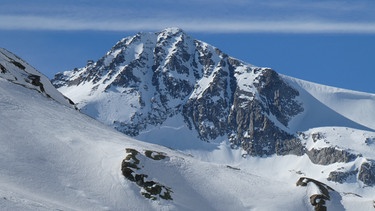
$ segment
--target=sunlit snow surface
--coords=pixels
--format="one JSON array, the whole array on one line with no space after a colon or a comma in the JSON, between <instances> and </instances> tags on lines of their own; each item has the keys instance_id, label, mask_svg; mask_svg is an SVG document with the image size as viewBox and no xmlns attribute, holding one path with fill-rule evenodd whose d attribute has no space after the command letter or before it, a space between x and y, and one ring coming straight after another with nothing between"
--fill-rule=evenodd
<instances>
[{"instance_id":1,"label":"sunlit snow surface","mask_svg":"<svg viewBox=\"0 0 375 211\"><path fill-rule=\"evenodd\" d=\"M296 191L295 199L302 195L304 191L287 182L281 182L260 177L245 171L238 171L227 168L225 164L218 164L205 162L184 153L133 140L104 126L72 109L66 107L47 99L34 91L10 83L0 78L1 121L0 186L0 209L32 209L49 210L53 209L72 210L145 210L159 209L174 210L226 210L230 209L243 210L253 207L257 207L267 209L271 206L299 207L304 205L299 199L292 203L291 198L287 196ZM157 202L149 201L141 196L137 186L125 180L120 171L121 162L125 155L125 148L134 148L141 151L147 149L166 152L171 159L167 162L157 163L149 167L149 174L154 176L156 180L171 187L173 192L172 196L174 200ZM289 201L293 204L289 206L284 201ZM264 198L261 204L257 198ZM215 151L214 146L209 151ZM275 201L275 197L281 199ZM273 191L280 188L280 191Z\"/></svg>"},{"instance_id":2,"label":"sunlit snow surface","mask_svg":"<svg viewBox=\"0 0 375 211\"><path fill-rule=\"evenodd\" d=\"M313 165L306 156L274 156L266 158L241 158L241 150L231 150L228 144L219 140L215 143L198 142L191 146L181 141L178 151L134 140L123 135L70 108L63 106L33 90L0 79L0 116L1 120L0 135L1 146L0 151L0 210L183 210L313 210L308 201L308 188L298 187L294 183L302 176L298 172L324 182L329 170L336 169L336 163L329 166ZM143 198L137 185L124 179L121 173L121 162L125 156L125 148L133 148L139 151L152 150L164 152L171 158L165 161L144 161L145 170L153 179L173 189L172 201L154 201ZM327 183L342 194L334 198L331 203L340 205L349 210L371 210L374 193L373 188L362 188L357 183L342 185ZM375 136L373 133L351 129L348 133L355 137L348 136L346 142L350 142L359 137ZM362 198L349 194L345 196L344 192L351 192L361 195ZM372 151L367 149L368 156L373 155ZM357 146L359 151L367 147ZM182 129L174 126L176 131ZM328 128L327 133L332 129Z\"/></svg>"},{"instance_id":3,"label":"sunlit snow surface","mask_svg":"<svg viewBox=\"0 0 375 211\"><path fill-rule=\"evenodd\" d=\"M292 129L302 131L313 127L332 126L341 126L359 129L375 131L375 123L374 119L375 115L375 94L366 93L354 91L333 87L318 84L294 78L287 76L281 75L282 78L299 91L300 95L299 98L304 104L305 112L296 118L290 124Z\"/></svg>"},{"instance_id":4,"label":"sunlit snow surface","mask_svg":"<svg viewBox=\"0 0 375 211\"><path fill-rule=\"evenodd\" d=\"M227 141L227 137L220 137L210 143L199 140L197 132L189 129L182 116L176 115L157 125L149 125L136 137L139 141L128 137L71 108L58 103L67 104L66 99L41 77L47 83L46 92L53 98L48 98L21 80L14 81L15 77L20 78L25 77L8 61L20 59L2 49L1 63L8 70L0 75L0 210L312 210L309 200L310 194L316 191L313 186L297 187L296 182L301 176L310 177L327 184L339 192L331 195L331 201L327 201L328 210L373 210L375 190L354 179L342 184L327 181L330 172L338 170L355 170L367 159L375 159L375 123L374 119L375 107L375 98L373 94L362 93L315 84L285 76L281 76L285 81L299 91L298 99L303 105L304 111L295 117L282 129L294 134L301 132L307 137L301 139L307 149L333 146L362 156L348 163L337 163L325 166L313 164L307 156L297 156L243 157L244 152L240 149L232 149ZM87 82L80 85L79 91L67 88L60 89L72 99L83 99L82 106L89 100L91 105L83 108L78 105L85 112L109 125L115 120L128 121L136 111L146 113L155 109L149 104L141 108L139 101L139 96L151 101L153 90L145 91L144 85L151 85L151 77L145 77L139 93L119 87L106 87L115 79L114 75L109 81L105 77L98 83L97 92L93 92L93 83ZM149 175L150 179L171 188L172 201L160 200L154 201L147 199L141 195L139 186L125 179L121 172L121 162L126 156L126 147L142 152L150 150L166 153L169 158L161 161L142 159L142 173ZM256 89L251 84L256 81L257 76L250 65L241 65L234 72L239 87L245 91L255 93ZM126 55L128 61L152 52L134 38L127 40L126 45L130 45ZM199 98L213 78L213 74L218 68L213 67L211 72L204 72L197 84L197 88L189 97ZM181 37L177 38L167 45L168 53L165 59L172 53ZM137 73L146 76L153 64L149 63ZM311 136L315 133L321 133L325 138L314 142ZM107 63L121 52L114 50L103 63ZM31 66L24 64L29 74L40 74ZM171 71L174 77L180 78L188 77L183 74L179 75ZM202 48L214 50L212 46L202 43ZM178 101L170 100L170 106L174 106ZM196 83L192 78L185 78L192 83ZM273 122L281 127L277 120L273 118ZM188 49L194 49L191 41ZM154 39L145 39L152 43ZM171 34L177 29L170 29Z\"/></svg>"}]
</instances>

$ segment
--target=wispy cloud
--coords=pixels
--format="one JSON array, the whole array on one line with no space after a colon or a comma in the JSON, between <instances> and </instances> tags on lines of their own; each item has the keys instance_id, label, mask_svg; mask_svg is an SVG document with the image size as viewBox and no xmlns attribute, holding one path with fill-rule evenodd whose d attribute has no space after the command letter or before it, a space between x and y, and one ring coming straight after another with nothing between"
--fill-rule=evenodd
<instances>
[{"instance_id":1,"label":"wispy cloud","mask_svg":"<svg viewBox=\"0 0 375 211\"><path fill-rule=\"evenodd\" d=\"M0 28L4 30L97 30L120 31L138 31L159 30L167 27L176 26L192 32L233 33L231 32L242 33L366 33L375 34L375 23L353 22L297 21L240 21L236 20L228 21L204 20L196 20L192 19L184 20L145 19L121 20L83 20L64 18L66 19L34 16L0 16Z\"/></svg>"},{"instance_id":2,"label":"wispy cloud","mask_svg":"<svg viewBox=\"0 0 375 211\"><path fill-rule=\"evenodd\" d=\"M7 1L0 9L0 30L100 30L123 31L138 31L159 30L167 27L176 26L189 31L202 32L216 32L229 33L233 32L254 33L260 32L265 33L368 33L375 34L375 6L371 1L359 1L350 4L343 1L317 1L311 2L292 0L282 1L270 0L266 1L238 0L229 1L216 0L180 2L167 0L138 2L128 1L111 1L112 4L94 0L89 1L81 0L72 1L66 0L65 4L60 1L51 0L47 3L40 1L32 1L38 3L16 4L17 0Z\"/></svg>"}]
</instances>

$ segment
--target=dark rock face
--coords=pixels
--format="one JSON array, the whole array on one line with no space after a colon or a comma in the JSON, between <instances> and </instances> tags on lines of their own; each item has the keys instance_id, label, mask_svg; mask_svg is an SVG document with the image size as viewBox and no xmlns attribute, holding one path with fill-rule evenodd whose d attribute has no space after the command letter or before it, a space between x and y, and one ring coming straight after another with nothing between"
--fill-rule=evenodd
<instances>
[{"instance_id":1,"label":"dark rock face","mask_svg":"<svg viewBox=\"0 0 375 211\"><path fill-rule=\"evenodd\" d=\"M10 62L15 65L17 67L23 70L27 69L26 68L24 65L17 61L13 60Z\"/></svg>"},{"instance_id":2,"label":"dark rock face","mask_svg":"<svg viewBox=\"0 0 375 211\"><path fill-rule=\"evenodd\" d=\"M230 88L235 79L233 73L229 70L231 69L230 64L226 55L220 54L224 58L219 65L217 72L214 74L213 79L209 86L202 92L200 96L191 98L183 105L182 113L190 128L193 128L197 130L202 140L208 141L227 134L229 125L227 121L228 117L231 104L232 106L231 97L233 94ZM205 61L209 59L204 57L204 61L211 63L210 61Z\"/></svg>"},{"instance_id":3,"label":"dark rock face","mask_svg":"<svg viewBox=\"0 0 375 211\"><path fill-rule=\"evenodd\" d=\"M325 138L323 134L321 133L313 133L312 136L313 141L316 142L319 140L323 140Z\"/></svg>"},{"instance_id":4,"label":"dark rock face","mask_svg":"<svg viewBox=\"0 0 375 211\"><path fill-rule=\"evenodd\" d=\"M3 73L7 72L7 69L1 64L0 63L0 67L1 73L5 74Z\"/></svg>"},{"instance_id":5,"label":"dark rock face","mask_svg":"<svg viewBox=\"0 0 375 211\"><path fill-rule=\"evenodd\" d=\"M348 171L339 171L341 170L330 172L329 176L326 180L342 183L347 182L350 180L354 181L357 180L362 181L364 185L370 186L374 186L375 184L375 161L373 160L368 160L364 162L363 162L359 168L354 170Z\"/></svg>"},{"instance_id":6,"label":"dark rock face","mask_svg":"<svg viewBox=\"0 0 375 211\"><path fill-rule=\"evenodd\" d=\"M266 112L267 114L272 113L277 119L277 120L285 126L288 126L288 123L291 118L292 117L302 112L303 108L299 102L294 99L299 95L298 91L294 89L289 85L283 81L275 71L267 69L259 76L259 83L254 84L258 91Z\"/></svg>"},{"instance_id":7,"label":"dark rock face","mask_svg":"<svg viewBox=\"0 0 375 211\"><path fill-rule=\"evenodd\" d=\"M355 171L350 171L346 172L342 171L336 171L330 172L329 177L327 179L328 181L339 182L337 183L342 183L346 182L349 178L355 178L358 172L358 170L353 170Z\"/></svg>"},{"instance_id":8,"label":"dark rock face","mask_svg":"<svg viewBox=\"0 0 375 211\"><path fill-rule=\"evenodd\" d=\"M370 186L374 186L375 184L375 161L373 160L369 160L363 163L362 164L359 170L358 179L364 183L366 185Z\"/></svg>"},{"instance_id":9,"label":"dark rock face","mask_svg":"<svg viewBox=\"0 0 375 211\"><path fill-rule=\"evenodd\" d=\"M241 145L252 156L277 154L280 155L292 154L301 155L304 153L304 148L298 139L295 139L294 135L289 134L274 124L276 123L269 118L274 115L280 123L287 127L290 118L302 112L303 108L295 98L300 94L280 79L275 71L268 69L260 70L255 68L254 72L260 72L259 76L257 79L258 83L253 83L258 93L246 93L238 87L234 94L233 106L228 117L232 131L231 135L237 138L231 139L232 143ZM250 96L250 100L244 96Z\"/></svg>"},{"instance_id":10,"label":"dark rock face","mask_svg":"<svg viewBox=\"0 0 375 211\"><path fill-rule=\"evenodd\" d=\"M290 154L300 156L302 156L306 151L305 147L302 145L300 140L296 138L290 138L292 139L281 140L283 141L278 141L276 144L276 153L279 155L286 155Z\"/></svg>"},{"instance_id":11,"label":"dark rock face","mask_svg":"<svg viewBox=\"0 0 375 211\"><path fill-rule=\"evenodd\" d=\"M342 162L346 163L355 160L357 157L357 155L352 154L347 151L343 150L337 149L334 147L325 147L327 148L318 149L314 149L314 148L306 152L310 159L313 163L323 165L327 165L332 164L338 162Z\"/></svg>"},{"instance_id":12,"label":"dark rock face","mask_svg":"<svg viewBox=\"0 0 375 211\"><path fill-rule=\"evenodd\" d=\"M247 92L238 86L233 72L218 72L217 76L211 86L202 93L202 97L198 98L189 99L183 108L183 113L185 118L189 125L193 125L200 135L203 140L207 140L214 139L220 136L227 135L233 145L240 145L244 149L252 156L259 156L276 154L281 155L291 154L302 155L304 152L304 148L298 139L279 128L275 124L270 118L271 115L276 116L277 120L285 126L287 126L289 119L303 111L302 107L295 99L298 95L297 91L293 89L280 79L276 72L270 69L248 69L254 74L258 73L259 77L255 78L260 82L254 85L258 93ZM230 67L232 65L230 62L226 64ZM256 93L260 99L255 98ZM234 69L234 67L228 69Z\"/></svg>"},{"instance_id":13,"label":"dark rock face","mask_svg":"<svg viewBox=\"0 0 375 211\"><path fill-rule=\"evenodd\" d=\"M126 151L128 154L122 163L121 168L122 173L126 179L137 184L140 187L144 189L140 192L144 197L149 199L156 200L159 198L166 200L172 200L171 194L173 190L157 182L151 180L147 180L148 175L140 173L138 173L143 167L144 164L141 164L140 159L138 159L138 156L144 156L150 159L159 161L168 158L164 153L147 150L145 151L144 155L140 154L136 149L127 148Z\"/></svg>"},{"instance_id":14,"label":"dark rock face","mask_svg":"<svg viewBox=\"0 0 375 211\"><path fill-rule=\"evenodd\" d=\"M31 84L35 86L38 86L41 92L45 92L44 87L44 86L40 81L40 76L31 74L28 76L28 80L29 79L31 80Z\"/></svg>"}]
</instances>

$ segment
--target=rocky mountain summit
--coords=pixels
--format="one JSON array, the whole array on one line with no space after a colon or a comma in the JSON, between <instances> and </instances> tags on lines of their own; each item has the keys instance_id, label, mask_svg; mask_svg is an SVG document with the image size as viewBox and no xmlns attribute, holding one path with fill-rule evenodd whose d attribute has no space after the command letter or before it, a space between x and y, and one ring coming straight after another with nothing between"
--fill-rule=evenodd
<instances>
[{"instance_id":1,"label":"rocky mountain summit","mask_svg":"<svg viewBox=\"0 0 375 211\"><path fill-rule=\"evenodd\" d=\"M128 135L150 142L162 144L171 147L181 146L181 142L192 142L198 140L212 142L228 141L233 149L243 149L242 156L253 156L288 155L307 156L314 164L328 166L333 163L341 165L334 170L329 166L329 180L337 182L344 182L353 178L367 185L375 185L375 164L371 153L369 158L351 144L353 139L349 141L335 137L329 130L337 131L348 127L358 134L358 141L374 140L375 122L343 110L336 110L335 104L320 97L327 93L335 96L339 93L344 93L338 101L342 100L341 108L355 96L360 96L370 105L375 105L375 96L330 88L281 75L269 68L257 67L231 57L220 50L204 42L194 39L178 28L169 28L157 33L141 33L122 39L98 61L89 61L86 66L56 74L52 82L56 88L75 102L80 111ZM366 149L372 149L374 145L368 144Z\"/></svg>"},{"instance_id":2,"label":"rocky mountain summit","mask_svg":"<svg viewBox=\"0 0 375 211\"><path fill-rule=\"evenodd\" d=\"M105 56L95 63L89 63L86 67L62 73L57 74L53 80L53 84L60 90L75 101L82 112L97 118L124 133L133 136L137 136L151 125L161 125L168 119L180 114L189 129L197 131L199 139L206 141L211 141L221 137L229 137L231 142L234 146L242 146L250 155L259 156L275 154L303 154L303 147L294 140L295 137L284 130L288 125L290 119L303 111L302 104L295 99L300 94L281 79L276 72L268 68L261 68L246 64L227 55L218 49L203 42L192 39L183 30L171 28L158 33L140 33L132 37L125 38L116 44ZM121 115L123 111L115 111L116 115L110 116L103 116L104 109L110 109L115 105L131 114ZM113 98L122 99L118 102L113 102ZM105 98L109 100L101 101L97 98Z\"/></svg>"}]
</instances>

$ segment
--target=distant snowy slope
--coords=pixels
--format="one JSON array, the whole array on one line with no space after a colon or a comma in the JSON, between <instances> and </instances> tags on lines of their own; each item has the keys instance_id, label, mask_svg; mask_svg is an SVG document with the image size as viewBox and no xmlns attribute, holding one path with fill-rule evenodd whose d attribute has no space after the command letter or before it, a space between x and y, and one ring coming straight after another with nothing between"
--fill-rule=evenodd
<instances>
[{"instance_id":1,"label":"distant snowy slope","mask_svg":"<svg viewBox=\"0 0 375 211\"><path fill-rule=\"evenodd\" d=\"M12 53L5 49L0 48L0 77L13 82L13 83L18 84L24 86L28 88L34 89L55 100L58 102L68 106L73 107L73 102L68 99L55 89L47 77L42 74L36 70L26 62Z\"/></svg>"},{"instance_id":2,"label":"distant snowy slope","mask_svg":"<svg viewBox=\"0 0 375 211\"><path fill-rule=\"evenodd\" d=\"M366 93L349 90L327 86L306 81L286 76L282 76L284 80L285 80L299 91L301 95L301 99L309 109L305 112L310 118L305 118L303 122L307 124L302 126L300 130L310 128L314 126L344 126L363 129L375 130L375 94ZM330 110L329 114L327 115L328 110ZM315 125L307 125L309 124L317 124ZM315 105L320 104L320 107Z\"/></svg>"},{"instance_id":3,"label":"distant snowy slope","mask_svg":"<svg viewBox=\"0 0 375 211\"><path fill-rule=\"evenodd\" d=\"M371 113L375 111L375 95L368 93L363 93L326 86L309 82L286 76L282 76L284 80L285 80L300 92L299 100L303 102L304 106L304 111L293 119L290 123L289 128L293 131L304 131L316 127L346 127L364 130L374 131L375 127Z\"/></svg>"}]
</instances>

